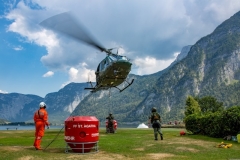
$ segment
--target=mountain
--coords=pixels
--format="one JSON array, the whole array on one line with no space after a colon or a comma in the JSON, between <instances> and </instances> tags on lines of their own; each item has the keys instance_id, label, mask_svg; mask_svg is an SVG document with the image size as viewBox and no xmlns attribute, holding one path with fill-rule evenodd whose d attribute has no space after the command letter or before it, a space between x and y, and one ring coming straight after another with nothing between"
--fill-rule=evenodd
<instances>
[{"instance_id":1,"label":"mountain","mask_svg":"<svg viewBox=\"0 0 240 160\"><path fill-rule=\"evenodd\" d=\"M51 123L56 123L63 122L73 111L76 107L84 98L86 96L89 94L89 91L83 89L86 87L86 83L71 83L66 86L58 91L59 92L50 93L46 95L43 101L47 104L48 108L48 112L51 117Z\"/></svg>"},{"instance_id":2,"label":"mountain","mask_svg":"<svg viewBox=\"0 0 240 160\"><path fill-rule=\"evenodd\" d=\"M2 119L0 119L0 125L3 124L11 123L9 121Z\"/></svg>"},{"instance_id":3,"label":"mountain","mask_svg":"<svg viewBox=\"0 0 240 160\"><path fill-rule=\"evenodd\" d=\"M39 109L39 102L44 101L47 105L47 109L51 123L60 123L64 121L72 112L85 96L89 94L89 92L83 89L86 87L86 83L70 83L63 88L56 92L51 93L47 94L44 98L34 95L26 95L17 93L3 94L0 93L0 118L5 119L12 122L23 122L25 121L32 122L33 115L36 110Z\"/></svg>"},{"instance_id":4,"label":"mountain","mask_svg":"<svg viewBox=\"0 0 240 160\"><path fill-rule=\"evenodd\" d=\"M103 122L108 112L113 112L116 119L123 123L136 122L134 123L146 122L150 113L151 108L154 107L161 113L163 121L181 120L184 116L185 100L188 95L203 97L201 96L213 96L219 101L224 103L225 107L230 107L234 105L240 105L240 49L240 11L220 25L210 34L202 38L193 45L183 50L186 56L175 61L171 66L164 70L155 74L144 76L129 75L130 77L135 79L134 84L121 93L113 90L110 98L107 92L101 92L87 96L77 107L74 114L79 115L95 115Z\"/></svg>"},{"instance_id":5,"label":"mountain","mask_svg":"<svg viewBox=\"0 0 240 160\"><path fill-rule=\"evenodd\" d=\"M33 113L35 111L36 107L34 109L34 106L38 106L38 105L42 100L43 98L40 97L35 95L27 95L15 93L5 94L0 93L0 117L1 119L5 119L11 121L17 120L18 122L23 121L27 120L25 119L30 119L33 117ZM31 113L32 113L32 114L28 114Z\"/></svg>"}]
</instances>

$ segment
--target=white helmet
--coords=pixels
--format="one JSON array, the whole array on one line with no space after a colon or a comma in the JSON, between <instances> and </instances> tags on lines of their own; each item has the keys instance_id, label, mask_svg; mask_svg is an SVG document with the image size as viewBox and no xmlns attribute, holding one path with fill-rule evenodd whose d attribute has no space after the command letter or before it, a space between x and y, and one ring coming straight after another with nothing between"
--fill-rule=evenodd
<instances>
[{"instance_id":1,"label":"white helmet","mask_svg":"<svg viewBox=\"0 0 240 160\"><path fill-rule=\"evenodd\" d=\"M43 102L42 101L39 105L40 108L46 108L46 104Z\"/></svg>"}]
</instances>

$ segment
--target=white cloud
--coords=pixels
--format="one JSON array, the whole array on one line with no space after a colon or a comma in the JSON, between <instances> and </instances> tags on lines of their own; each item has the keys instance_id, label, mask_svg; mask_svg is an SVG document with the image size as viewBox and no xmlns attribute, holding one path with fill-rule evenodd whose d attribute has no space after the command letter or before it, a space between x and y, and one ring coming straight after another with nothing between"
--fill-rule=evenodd
<instances>
[{"instance_id":1,"label":"white cloud","mask_svg":"<svg viewBox=\"0 0 240 160\"><path fill-rule=\"evenodd\" d=\"M71 67L69 71L69 76L71 81L76 81L78 78L78 70L75 68Z\"/></svg>"},{"instance_id":2,"label":"white cloud","mask_svg":"<svg viewBox=\"0 0 240 160\"><path fill-rule=\"evenodd\" d=\"M17 51L23 50L23 47L22 46L19 46L12 48Z\"/></svg>"},{"instance_id":3,"label":"white cloud","mask_svg":"<svg viewBox=\"0 0 240 160\"><path fill-rule=\"evenodd\" d=\"M174 57L170 59L164 60L158 60L155 58L147 56L148 57L142 58L136 58L133 62L134 65L138 67L137 68L135 72L139 75L143 75L155 73L162 70L166 68L175 60L179 53L180 52L176 52L175 54L174 52Z\"/></svg>"},{"instance_id":4,"label":"white cloud","mask_svg":"<svg viewBox=\"0 0 240 160\"><path fill-rule=\"evenodd\" d=\"M96 71L85 68L87 67L86 63L81 63L83 64L79 64L76 68L72 67L70 68L68 72L69 78L69 80L67 82L63 83L61 87L63 87L68 84L72 82L90 82L88 81L94 82L96 81L95 76L95 72Z\"/></svg>"},{"instance_id":5,"label":"white cloud","mask_svg":"<svg viewBox=\"0 0 240 160\"><path fill-rule=\"evenodd\" d=\"M50 77L54 75L54 72L53 71L49 71L42 76L44 77Z\"/></svg>"},{"instance_id":6,"label":"white cloud","mask_svg":"<svg viewBox=\"0 0 240 160\"><path fill-rule=\"evenodd\" d=\"M80 82L95 81L95 72L94 70L90 70L85 67L87 67L86 63L83 63L79 65L78 68L71 67L69 70L69 77L70 79L68 80L75 82Z\"/></svg>"},{"instance_id":7,"label":"white cloud","mask_svg":"<svg viewBox=\"0 0 240 160\"><path fill-rule=\"evenodd\" d=\"M0 93L4 94L8 94L8 92L1 90L0 89Z\"/></svg>"}]
</instances>

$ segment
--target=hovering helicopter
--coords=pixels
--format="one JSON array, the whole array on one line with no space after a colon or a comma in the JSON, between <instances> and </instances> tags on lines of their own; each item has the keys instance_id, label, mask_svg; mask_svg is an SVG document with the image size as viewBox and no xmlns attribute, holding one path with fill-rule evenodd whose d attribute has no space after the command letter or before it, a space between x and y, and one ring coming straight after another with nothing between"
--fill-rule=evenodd
<instances>
[{"instance_id":1,"label":"hovering helicopter","mask_svg":"<svg viewBox=\"0 0 240 160\"><path fill-rule=\"evenodd\" d=\"M100 62L95 73L96 75L96 84L94 87L92 82L90 80L91 88L84 88L92 91L90 92L95 92L101 90L106 90L113 87L118 89L121 92L131 85L135 81L132 79L130 83L126 79L128 75L131 70L131 66L132 64L129 59L125 56L118 55L118 49L116 54L111 51L115 48L107 49L98 43L83 26L78 23L68 11L63 13L59 14L49 18L41 22L40 25L47 28L64 34L75 39L84 43L101 51L106 53L106 57ZM127 82L127 85L122 88L117 87L124 82Z\"/></svg>"}]
</instances>

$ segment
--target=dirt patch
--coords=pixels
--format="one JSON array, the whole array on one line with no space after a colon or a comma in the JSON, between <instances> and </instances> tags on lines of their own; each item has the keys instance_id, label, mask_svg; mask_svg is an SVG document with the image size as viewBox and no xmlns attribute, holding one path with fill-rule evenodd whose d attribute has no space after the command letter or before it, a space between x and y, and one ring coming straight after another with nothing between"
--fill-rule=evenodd
<instances>
[{"instance_id":1,"label":"dirt patch","mask_svg":"<svg viewBox=\"0 0 240 160\"><path fill-rule=\"evenodd\" d=\"M20 151L26 148L22 147L23 146L4 146L0 148L3 150L10 151Z\"/></svg>"},{"instance_id":2,"label":"dirt patch","mask_svg":"<svg viewBox=\"0 0 240 160\"><path fill-rule=\"evenodd\" d=\"M162 153L150 153L152 154L147 154L147 157L150 159L161 159L165 158L174 157L175 155L174 154Z\"/></svg>"},{"instance_id":3,"label":"dirt patch","mask_svg":"<svg viewBox=\"0 0 240 160\"><path fill-rule=\"evenodd\" d=\"M26 131L21 131L17 130L13 129L15 130L6 131L2 132L2 133L10 135L8 134L16 134L16 132L19 133L26 133Z\"/></svg>"},{"instance_id":4,"label":"dirt patch","mask_svg":"<svg viewBox=\"0 0 240 160\"><path fill-rule=\"evenodd\" d=\"M171 139L171 143L170 141L166 143L170 145L172 144L176 144L187 145L191 145L200 146L206 148L211 148L211 147L216 145L216 143L214 142L205 141L201 140L194 140L190 138L184 137L180 138L177 138Z\"/></svg>"},{"instance_id":5,"label":"dirt patch","mask_svg":"<svg viewBox=\"0 0 240 160\"><path fill-rule=\"evenodd\" d=\"M118 154L111 154L101 151L100 152L92 154L91 155L90 157L89 154L80 154L68 156L67 159L76 159L78 158L86 160L97 160L95 159L102 160L118 160L123 159L130 160L132 159L125 156Z\"/></svg>"},{"instance_id":6,"label":"dirt patch","mask_svg":"<svg viewBox=\"0 0 240 160\"><path fill-rule=\"evenodd\" d=\"M134 137L137 138L143 138L141 137Z\"/></svg>"},{"instance_id":7,"label":"dirt patch","mask_svg":"<svg viewBox=\"0 0 240 160\"><path fill-rule=\"evenodd\" d=\"M0 139L6 138L6 136L0 136Z\"/></svg>"},{"instance_id":8,"label":"dirt patch","mask_svg":"<svg viewBox=\"0 0 240 160\"><path fill-rule=\"evenodd\" d=\"M25 156L17 159L20 160L32 160L37 159L32 156Z\"/></svg>"},{"instance_id":9,"label":"dirt patch","mask_svg":"<svg viewBox=\"0 0 240 160\"><path fill-rule=\"evenodd\" d=\"M18 160L43 160L43 158L31 156L24 156L22 157L16 159Z\"/></svg>"},{"instance_id":10,"label":"dirt patch","mask_svg":"<svg viewBox=\"0 0 240 160\"><path fill-rule=\"evenodd\" d=\"M188 151L194 153L199 152L199 150L193 148L183 147L177 147L176 150L181 151L185 151L183 152Z\"/></svg>"},{"instance_id":11,"label":"dirt patch","mask_svg":"<svg viewBox=\"0 0 240 160\"><path fill-rule=\"evenodd\" d=\"M147 147L150 147L154 145L155 144L148 144Z\"/></svg>"},{"instance_id":12,"label":"dirt patch","mask_svg":"<svg viewBox=\"0 0 240 160\"><path fill-rule=\"evenodd\" d=\"M100 137L103 137L108 135L100 135Z\"/></svg>"},{"instance_id":13,"label":"dirt patch","mask_svg":"<svg viewBox=\"0 0 240 160\"><path fill-rule=\"evenodd\" d=\"M144 148L137 148L135 149L132 150L140 151L144 151Z\"/></svg>"},{"instance_id":14,"label":"dirt patch","mask_svg":"<svg viewBox=\"0 0 240 160\"><path fill-rule=\"evenodd\" d=\"M66 151L62 148L53 148L55 149L50 148L52 149L47 149L47 152L54 153L64 153ZM44 151L45 151L45 150L44 149Z\"/></svg>"}]
</instances>

